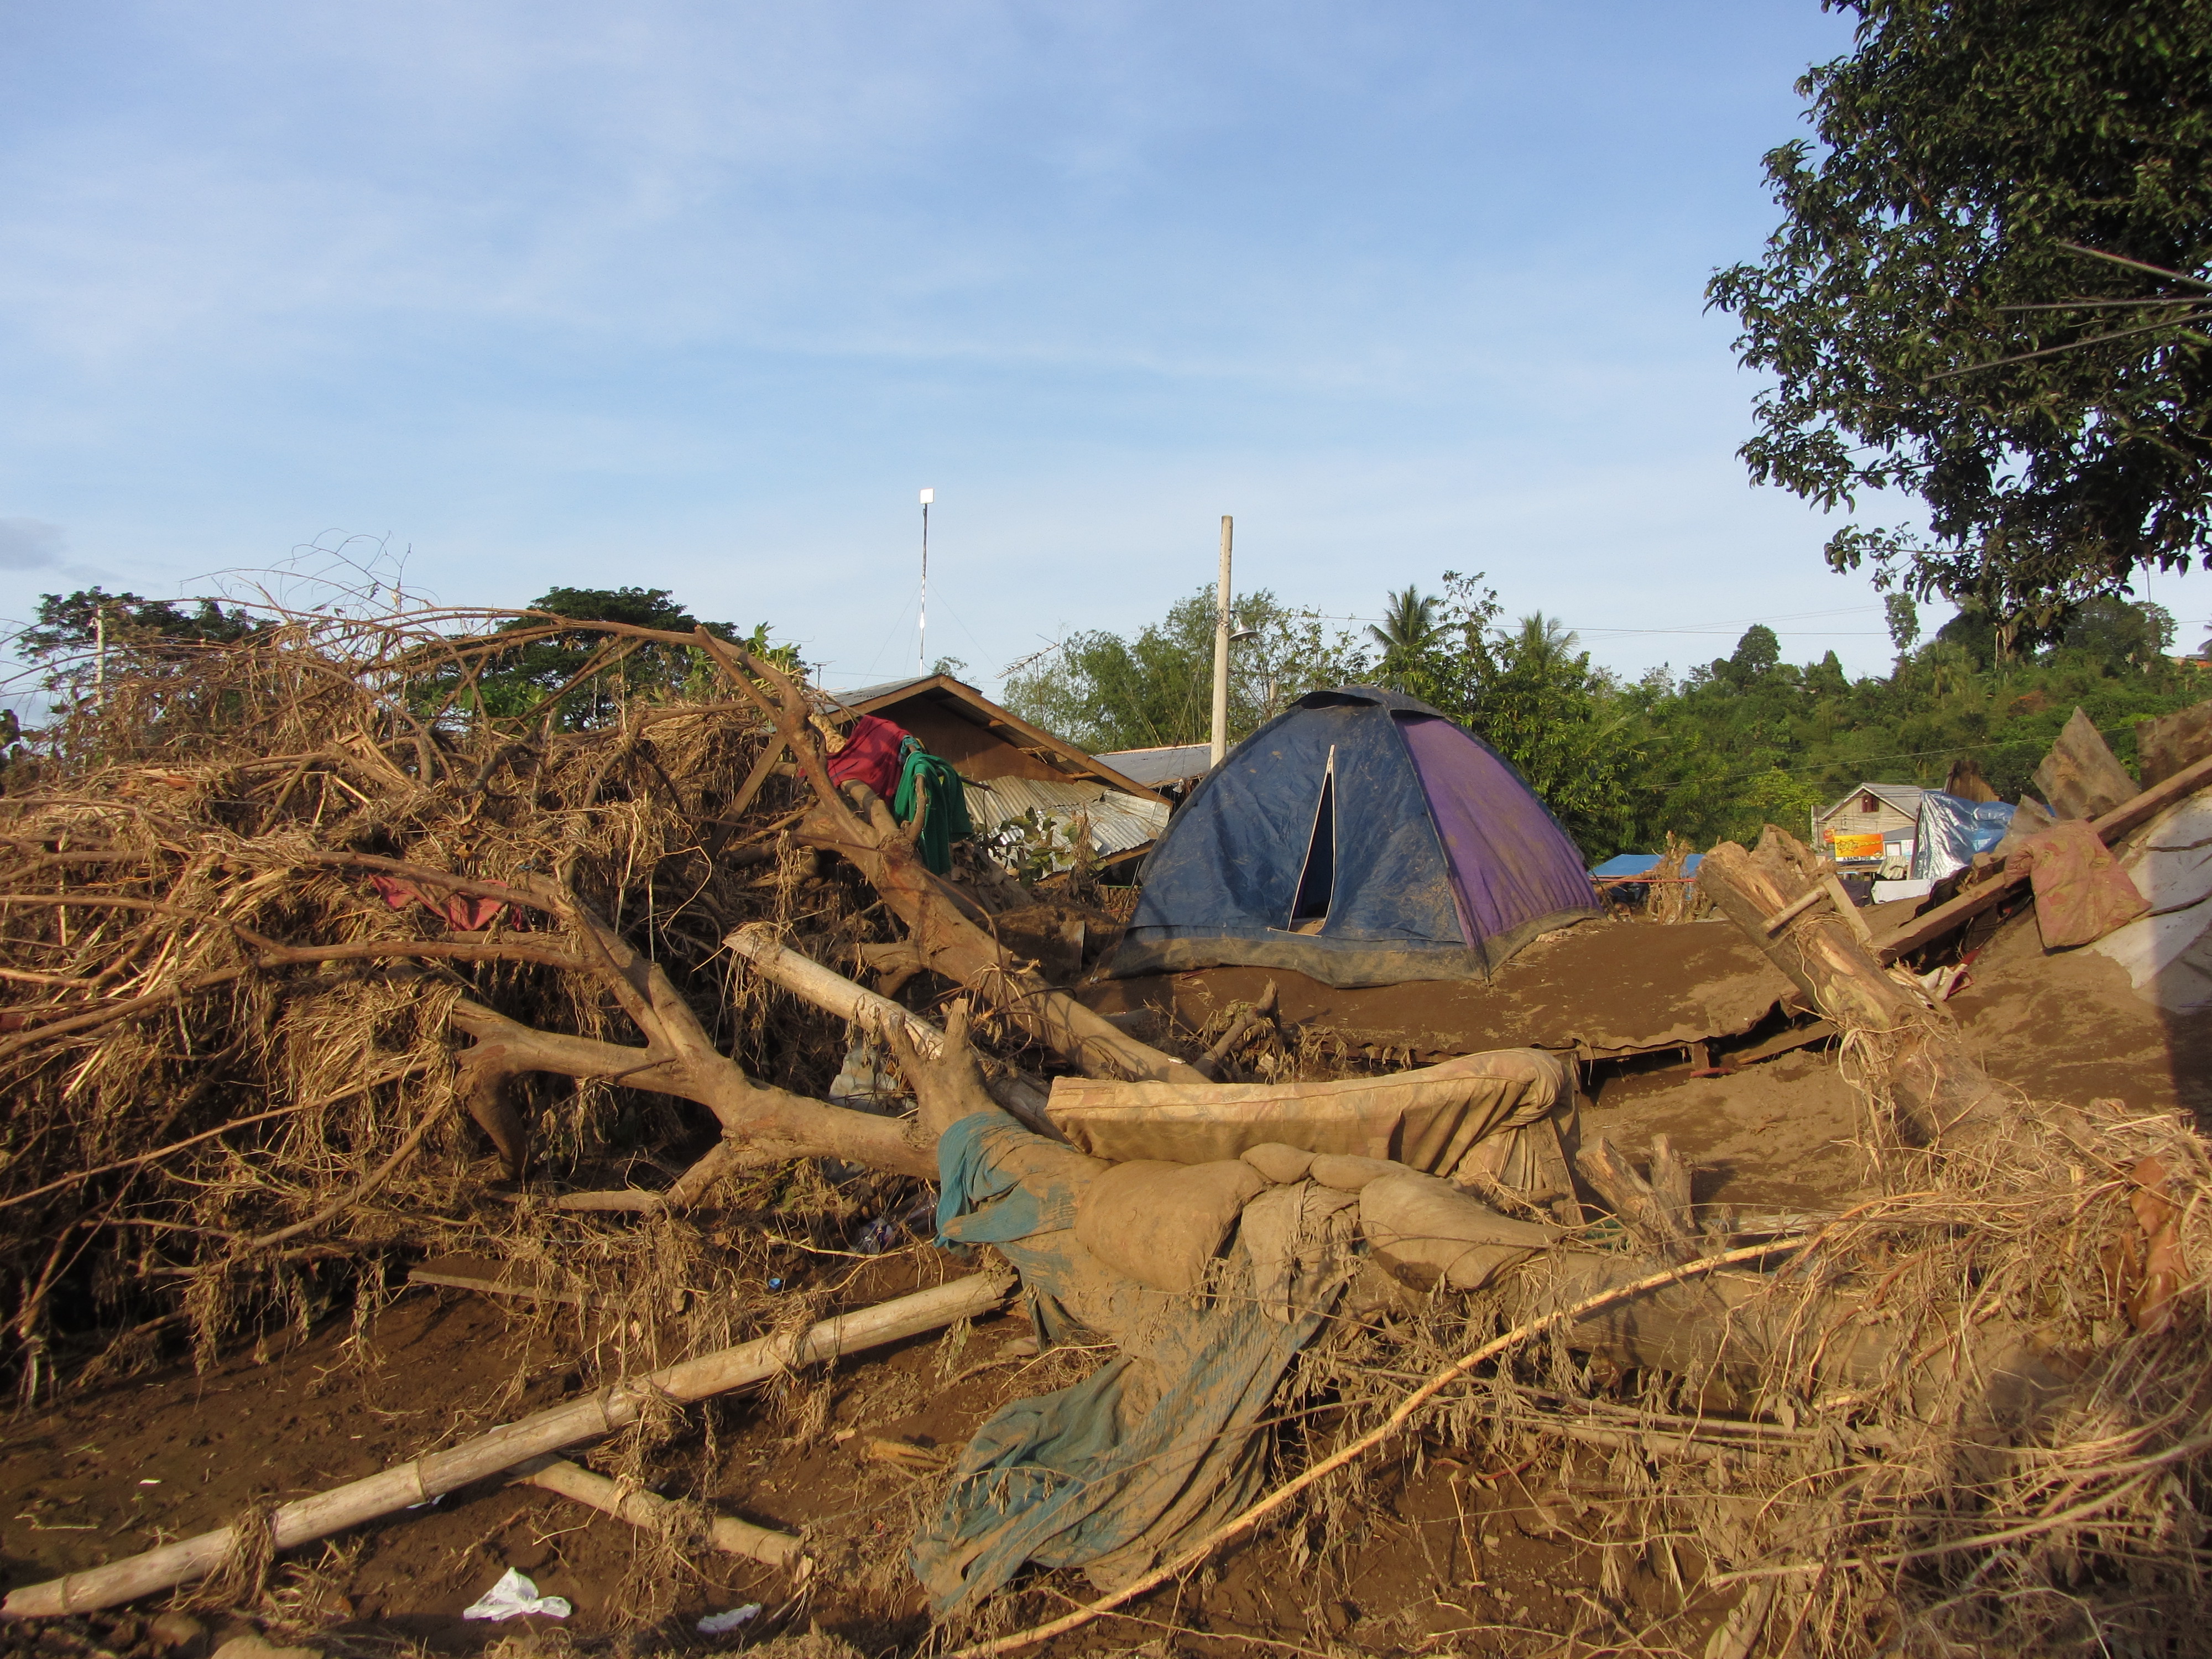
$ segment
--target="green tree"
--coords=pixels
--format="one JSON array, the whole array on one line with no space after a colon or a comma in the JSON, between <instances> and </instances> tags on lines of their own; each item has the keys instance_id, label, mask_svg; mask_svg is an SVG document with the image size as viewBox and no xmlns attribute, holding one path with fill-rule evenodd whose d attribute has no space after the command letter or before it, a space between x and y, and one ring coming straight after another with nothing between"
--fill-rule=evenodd
<instances>
[{"instance_id":1,"label":"green tree","mask_svg":"<svg viewBox=\"0 0 2212 1659\"><path fill-rule=\"evenodd\" d=\"M1741 319L1740 357L1775 380L1756 405L1757 431L1741 452L1753 475L1834 509L1871 489L1910 491L1927 506L1931 538L1849 525L1828 543L1827 559L1839 571L1870 558L1924 598L1936 591L1987 617L1998 659L2053 636L2083 597L2121 586L2138 566L2185 567L2204 549L2212 504L2206 263L2212 246L2212 9L2203 0L2068 5L2055 0L1828 0L1860 17L1854 52L1811 70L1800 84L1818 136L1771 151L1765 169L1785 216L1763 258L1717 273L1708 298Z\"/></svg>"},{"instance_id":2,"label":"green tree","mask_svg":"<svg viewBox=\"0 0 2212 1659\"><path fill-rule=\"evenodd\" d=\"M1425 651L1438 631L1437 612L1440 601L1436 597L1420 595L1416 585L1410 584L1401 592L1388 595L1382 623L1369 625L1368 635L1382 653L1376 672L1384 684L1396 688L1401 684L1407 668Z\"/></svg>"},{"instance_id":3,"label":"green tree","mask_svg":"<svg viewBox=\"0 0 2212 1659\"><path fill-rule=\"evenodd\" d=\"M1628 780L1638 759L1630 707L1623 702L1610 676L1594 668L1574 633L1538 611L1491 640L1472 698L1451 710L1511 762L1587 855L1600 860L1618 849L1633 825Z\"/></svg>"},{"instance_id":4,"label":"green tree","mask_svg":"<svg viewBox=\"0 0 2212 1659\"><path fill-rule=\"evenodd\" d=\"M1775 669L1780 659L1780 644L1777 633L1765 624L1754 624L1741 636L1735 650L1729 659L1715 663L1715 673L1740 686L1747 686L1761 679Z\"/></svg>"},{"instance_id":5,"label":"green tree","mask_svg":"<svg viewBox=\"0 0 2212 1659\"><path fill-rule=\"evenodd\" d=\"M1164 618L1127 637L1103 630L1079 631L1008 677L1001 698L1016 713L1094 752L1205 742L1210 738L1216 600L1210 586L1172 604ZM1370 661L1348 635L1328 629L1316 612L1287 608L1265 590L1234 598L1231 609L1234 629L1251 636L1231 646L1230 736L1239 739L1309 690L1364 679Z\"/></svg>"},{"instance_id":6,"label":"green tree","mask_svg":"<svg viewBox=\"0 0 2212 1659\"><path fill-rule=\"evenodd\" d=\"M2175 634L2175 620L2164 607L2148 602L2131 602L2113 595L2100 595L2081 605L2069 617L2059 643L2061 649L2083 652L2117 672L2150 668L2169 651Z\"/></svg>"},{"instance_id":7,"label":"green tree","mask_svg":"<svg viewBox=\"0 0 2212 1659\"><path fill-rule=\"evenodd\" d=\"M653 641L628 642L589 628L563 629L546 616L515 617L501 624L499 634L532 634L537 636L485 658L465 704L497 720L532 714L599 658L605 665L562 697L554 718L560 729L584 729L610 721L628 697L702 693L714 683L715 674L700 649ZM701 623L665 588L581 589L556 586L530 603L528 609L560 619L617 623L672 632L689 632L700 625L722 639L740 641L796 672L799 665L793 647L771 646L764 623L746 635L727 623Z\"/></svg>"},{"instance_id":8,"label":"green tree","mask_svg":"<svg viewBox=\"0 0 2212 1659\"><path fill-rule=\"evenodd\" d=\"M143 652L158 652L165 647L187 650L193 646L229 643L270 625L240 609L228 609L211 599L177 601L149 600L129 592L112 595L98 586L66 595L41 594L34 623L18 636L18 647L26 655L48 659L92 648L103 630L111 650L120 645Z\"/></svg>"}]
</instances>

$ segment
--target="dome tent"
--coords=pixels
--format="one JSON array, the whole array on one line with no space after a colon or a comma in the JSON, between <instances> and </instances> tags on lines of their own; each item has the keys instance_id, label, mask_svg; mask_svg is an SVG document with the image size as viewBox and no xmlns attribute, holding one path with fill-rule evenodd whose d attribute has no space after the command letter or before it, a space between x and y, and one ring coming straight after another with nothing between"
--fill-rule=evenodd
<instances>
[{"instance_id":1,"label":"dome tent","mask_svg":"<svg viewBox=\"0 0 2212 1659\"><path fill-rule=\"evenodd\" d=\"M1192 793L1146 862L1140 899L1109 972L1116 977L1231 963L1285 968L1337 987L1486 977L1537 934L1600 914L1600 902L1575 845L1515 769L1486 744L1423 702L1376 688L1351 687L1309 694L1245 740Z\"/></svg>"}]
</instances>

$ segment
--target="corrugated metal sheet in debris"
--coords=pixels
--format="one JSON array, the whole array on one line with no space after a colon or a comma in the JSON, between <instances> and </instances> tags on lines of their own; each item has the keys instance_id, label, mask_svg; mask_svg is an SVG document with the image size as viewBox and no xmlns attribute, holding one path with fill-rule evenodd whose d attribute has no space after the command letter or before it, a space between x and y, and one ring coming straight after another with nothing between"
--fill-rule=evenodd
<instances>
[{"instance_id":1,"label":"corrugated metal sheet in debris","mask_svg":"<svg viewBox=\"0 0 2212 1659\"><path fill-rule=\"evenodd\" d=\"M1092 845L1103 856L1127 851L1157 838L1167 824L1170 811L1166 805L1142 799L1093 782L1041 781L1016 777L1003 777L964 786L970 816L979 830L989 830L1035 809L1061 821L1080 811L1089 815Z\"/></svg>"},{"instance_id":2,"label":"corrugated metal sheet in debris","mask_svg":"<svg viewBox=\"0 0 2212 1659\"><path fill-rule=\"evenodd\" d=\"M1129 780L1151 787L1182 782L1202 776L1211 769L1211 749L1209 744L1152 748L1101 753L1096 758Z\"/></svg>"}]
</instances>

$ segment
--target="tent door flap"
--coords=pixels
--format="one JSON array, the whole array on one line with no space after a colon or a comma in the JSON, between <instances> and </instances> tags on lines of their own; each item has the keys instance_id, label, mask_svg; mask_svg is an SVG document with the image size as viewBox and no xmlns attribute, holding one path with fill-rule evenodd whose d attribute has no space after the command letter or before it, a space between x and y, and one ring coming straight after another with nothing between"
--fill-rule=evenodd
<instances>
[{"instance_id":1,"label":"tent door flap","mask_svg":"<svg viewBox=\"0 0 2212 1659\"><path fill-rule=\"evenodd\" d=\"M1334 778L1335 745L1330 745L1309 841L1287 922L1291 932L1317 933L1325 923L1332 898L1336 866L1336 833L1334 804Z\"/></svg>"}]
</instances>

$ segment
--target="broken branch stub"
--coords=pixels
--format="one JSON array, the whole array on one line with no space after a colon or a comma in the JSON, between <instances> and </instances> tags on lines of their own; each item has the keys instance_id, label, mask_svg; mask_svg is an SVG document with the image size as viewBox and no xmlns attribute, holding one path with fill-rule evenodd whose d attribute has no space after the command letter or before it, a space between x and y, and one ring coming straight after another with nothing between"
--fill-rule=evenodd
<instances>
[{"instance_id":1,"label":"broken branch stub","mask_svg":"<svg viewBox=\"0 0 2212 1659\"><path fill-rule=\"evenodd\" d=\"M1680 1156L1668 1135L1659 1133L1652 1137L1648 1179L1652 1191L1668 1213L1673 1224L1686 1240L1693 1232L1692 1170Z\"/></svg>"},{"instance_id":2,"label":"broken branch stub","mask_svg":"<svg viewBox=\"0 0 2212 1659\"><path fill-rule=\"evenodd\" d=\"M1596 1135L1581 1147L1576 1156L1577 1166L1625 1227L1657 1256L1670 1263L1686 1261L1695 1254L1686 1224L1686 1194L1679 1218L1671 1192L1663 1194L1638 1176L1603 1135ZM1654 1176L1661 1175L1655 1158Z\"/></svg>"}]
</instances>

